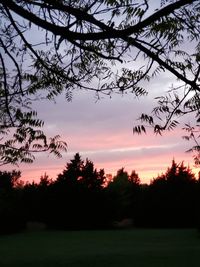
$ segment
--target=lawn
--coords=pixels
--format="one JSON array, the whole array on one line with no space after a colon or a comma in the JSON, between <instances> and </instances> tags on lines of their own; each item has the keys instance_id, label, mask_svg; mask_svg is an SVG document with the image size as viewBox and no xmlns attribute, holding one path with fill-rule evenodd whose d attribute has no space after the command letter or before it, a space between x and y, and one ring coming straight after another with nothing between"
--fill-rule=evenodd
<instances>
[{"instance_id":1,"label":"lawn","mask_svg":"<svg viewBox=\"0 0 200 267\"><path fill-rule=\"evenodd\" d=\"M195 230L140 230L136 229L134 230L98 231L79 231L65 232L61 231L55 232L31 232L5 236L0 236L0 267L55 267L106 267L110 266L115 267L170 267L200 267L200 234Z\"/></svg>"}]
</instances>

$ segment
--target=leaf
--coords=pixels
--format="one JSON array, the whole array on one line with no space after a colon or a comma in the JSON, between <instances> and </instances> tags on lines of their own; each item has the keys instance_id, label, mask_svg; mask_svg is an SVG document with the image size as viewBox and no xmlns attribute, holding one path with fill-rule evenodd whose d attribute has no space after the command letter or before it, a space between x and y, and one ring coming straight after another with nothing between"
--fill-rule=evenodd
<instances>
[{"instance_id":1,"label":"leaf","mask_svg":"<svg viewBox=\"0 0 200 267\"><path fill-rule=\"evenodd\" d=\"M146 130L144 125L140 125L133 127L133 134L135 134L135 133L139 135L143 133L146 133Z\"/></svg>"}]
</instances>

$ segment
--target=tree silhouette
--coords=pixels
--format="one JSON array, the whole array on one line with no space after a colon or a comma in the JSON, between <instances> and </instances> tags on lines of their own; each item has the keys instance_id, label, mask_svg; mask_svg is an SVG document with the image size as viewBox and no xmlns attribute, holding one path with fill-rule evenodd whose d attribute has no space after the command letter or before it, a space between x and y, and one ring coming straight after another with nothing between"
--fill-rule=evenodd
<instances>
[{"instance_id":1,"label":"tree silhouette","mask_svg":"<svg viewBox=\"0 0 200 267\"><path fill-rule=\"evenodd\" d=\"M73 159L69 161L71 162L69 163L67 163L66 167L62 174L59 174L58 177L58 181L65 181L69 183L76 183L80 178L81 180L82 175L82 171L84 162L79 154L80 153L76 153Z\"/></svg>"},{"instance_id":2,"label":"tree silhouette","mask_svg":"<svg viewBox=\"0 0 200 267\"><path fill-rule=\"evenodd\" d=\"M58 175L58 179L57 180L61 182L61 181L74 184L79 184L79 185L92 190L93 189L97 189L101 188L105 180L104 170L100 170L99 173L94 167L94 166L93 162L88 159L86 159L85 163L81 158L80 153L76 153L74 157L70 162L71 163L67 163L66 168L63 172L63 173Z\"/></svg>"},{"instance_id":3,"label":"tree silhouette","mask_svg":"<svg viewBox=\"0 0 200 267\"><path fill-rule=\"evenodd\" d=\"M106 212L106 207L105 198L103 190L103 185L105 178L103 170L97 171L94 167L93 162L87 159L83 161L79 153L76 153L74 157L70 162L66 164L66 167L60 175L59 173L57 180L51 184L51 210L49 214L50 222L52 227L68 229L84 229L102 227L106 225L107 221L104 215Z\"/></svg>"},{"instance_id":4,"label":"tree silhouette","mask_svg":"<svg viewBox=\"0 0 200 267\"><path fill-rule=\"evenodd\" d=\"M105 180L105 176L104 171L103 169L98 172L95 168L94 170L94 166L93 162L87 159L83 167L82 171L82 175L80 179L80 181L83 185L92 190L97 190L101 188Z\"/></svg>"},{"instance_id":5,"label":"tree silhouette","mask_svg":"<svg viewBox=\"0 0 200 267\"><path fill-rule=\"evenodd\" d=\"M14 232L21 230L25 227L25 222L23 205L22 192L21 187L18 187L18 182L21 176L21 172L17 171L14 170L10 172L4 171L6 172L0 172L0 227L0 233L3 234L7 233Z\"/></svg>"},{"instance_id":6,"label":"tree silhouette","mask_svg":"<svg viewBox=\"0 0 200 267\"><path fill-rule=\"evenodd\" d=\"M191 169L185 166L183 162L178 163L173 159L171 166L167 168L166 172L153 179L149 185L145 184L141 184L138 174L133 170L130 175L123 168L119 169L117 173L106 188L103 182L104 180L104 170L97 171L94 166L93 162L88 159L82 160L81 155L77 152L67 165L61 174L55 179L49 179L48 175L44 174L41 178L39 183L19 183L20 176L20 172L15 171L9 172L0 172L0 234L20 231L25 229L26 225L37 224L45 226L50 229L74 230L87 229L102 229L115 227L117 222L128 224L133 223L135 227L174 227L178 228L189 227L199 227L200 218L199 213L199 203L200 182L195 177Z\"/></svg>"},{"instance_id":7,"label":"tree silhouette","mask_svg":"<svg viewBox=\"0 0 200 267\"><path fill-rule=\"evenodd\" d=\"M107 188L108 194L110 198L110 202L113 210L112 213L114 214L114 218L118 220L124 219L125 218L132 217L134 212L133 212L136 190L136 188L139 184L139 178L135 171L132 171L131 176L129 176L127 172L122 168L117 171L117 173L115 177L114 175L113 181L109 183Z\"/></svg>"},{"instance_id":8,"label":"tree silhouette","mask_svg":"<svg viewBox=\"0 0 200 267\"><path fill-rule=\"evenodd\" d=\"M171 167L167 169L166 173L159 176L151 182L148 199L148 207L150 210L149 216L151 221L152 226L175 227L193 227L197 225L196 208L197 197L196 184L197 182L194 175L189 167L185 167L183 163L177 164L173 159Z\"/></svg>"},{"instance_id":9,"label":"tree silhouette","mask_svg":"<svg viewBox=\"0 0 200 267\"><path fill-rule=\"evenodd\" d=\"M0 125L1 142L0 147L1 163L22 161L29 162L33 160L32 151L44 151L48 150L58 155L59 150L66 149L66 144L61 142L47 142L45 135L38 127L42 127L42 121L38 120L36 111L32 110L31 103L41 95L51 100L61 93L65 92L67 100L71 100L73 91L77 89L94 91L99 98L103 93L108 95L116 91L122 94L129 91L138 96L147 94L148 90L143 87L145 81L149 81L166 71L179 80L178 86L173 86L169 94L165 95L161 91L158 97L158 106L153 109L153 115L142 114L140 118L143 124L134 127L134 132L140 133L146 131L145 122L154 128L155 133L160 133L166 129L172 129L177 126L180 117L188 113L194 114L195 121L199 119L199 75L200 71L199 40L199 12L200 4L198 0L159 1L153 2L146 0L138 2L131 0L125 2L108 0L102 1L71 1L65 0L61 1L43 0L34 1L30 0L0 0L0 13L2 20L0 31L0 45L1 49L0 58L1 65L0 80L0 104L1 108ZM33 34L38 37L38 41L32 39ZM7 133L8 140L4 138ZM200 147L196 145L196 150Z\"/></svg>"},{"instance_id":10,"label":"tree silhouette","mask_svg":"<svg viewBox=\"0 0 200 267\"><path fill-rule=\"evenodd\" d=\"M181 164L176 163L174 159L172 161L171 167L168 168L165 174L163 174L157 178L152 181L152 184L156 183L160 181L164 181L169 184L178 184L191 183L195 181L196 181L195 176L190 167L188 166L189 167L184 166L184 162L179 163Z\"/></svg>"},{"instance_id":11,"label":"tree silhouette","mask_svg":"<svg viewBox=\"0 0 200 267\"><path fill-rule=\"evenodd\" d=\"M129 175L129 180L130 180L132 184L138 185L142 182L141 181L138 174L137 174L135 170L132 170L130 177Z\"/></svg>"},{"instance_id":12,"label":"tree silhouette","mask_svg":"<svg viewBox=\"0 0 200 267\"><path fill-rule=\"evenodd\" d=\"M21 172L20 171L16 171L14 170L10 172L4 171L0 171L0 190L4 190L9 191L15 187L13 186L17 186L17 184L21 176Z\"/></svg>"}]
</instances>

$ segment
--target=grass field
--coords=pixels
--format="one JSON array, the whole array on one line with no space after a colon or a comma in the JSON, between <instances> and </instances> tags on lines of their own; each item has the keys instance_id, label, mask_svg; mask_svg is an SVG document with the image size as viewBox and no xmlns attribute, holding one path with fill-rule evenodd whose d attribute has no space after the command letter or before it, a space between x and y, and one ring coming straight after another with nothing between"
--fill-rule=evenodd
<instances>
[{"instance_id":1,"label":"grass field","mask_svg":"<svg viewBox=\"0 0 200 267\"><path fill-rule=\"evenodd\" d=\"M107 231L47 232L31 232L5 236L0 236L0 267L46 267L106 267L110 266L115 267L190 267L200 267L200 236L196 230L135 230Z\"/></svg>"}]
</instances>

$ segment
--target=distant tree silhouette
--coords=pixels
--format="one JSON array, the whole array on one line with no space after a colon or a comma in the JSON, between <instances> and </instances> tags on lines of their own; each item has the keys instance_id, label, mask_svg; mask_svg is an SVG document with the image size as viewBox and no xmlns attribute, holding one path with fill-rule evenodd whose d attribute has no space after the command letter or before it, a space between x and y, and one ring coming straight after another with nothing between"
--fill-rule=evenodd
<instances>
[{"instance_id":1,"label":"distant tree silhouette","mask_svg":"<svg viewBox=\"0 0 200 267\"><path fill-rule=\"evenodd\" d=\"M196 227L200 228L200 215L199 211L200 201L200 180L196 180L192 170L184 165L184 161L178 164L174 159L166 172L153 179L149 185L141 184L139 176L133 169L130 175L122 168L118 170L112 181L105 188L104 181L105 177L104 170L97 171L93 162L88 159L82 160L80 154L76 153L71 161L67 163L63 172L58 175L57 179L50 179L45 173L41 178L39 183L32 182L24 184L20 183L20 172L15 171L7 172L0 172L0 233L9 233L19 231L25 228L26 224L34 222L44 223L48 228L53 229L77 230L82 229L100 229L114 227L116 221L120 221L133 222L136 227Z\"/></svg>"},{"instance_id":2,"label":"distant tree silhouette","mask_svg":"<svg viewBox=\"0 0 200 267\"><path fill-rule=\"evenodd\" d=\"M141 181L138 174L137 174L135 170L132 170L131 175L130 173L129 180L130 180L132 184L138 185L142 182Z\"/></svg>"},{"instance_id":3,"label":"distant tree silhouette","mask_svg":"<svg viewBox=\"0 0 200 267\"><path fill-rule=\"evenodd\" d=\"M162 177L169 183L181 183L181 184L185 183L189 183L194 181L195 180L195 176L191 169L190 169L188 165L188 167L184 166L184 162L183 161L179 164L176 163L175 160L172 160L172 164L170 168L168 168L167 172L166 170L166 174Z\"/></svg>"},{"instance_id":4,"label":"distant tree silhouette","mask_svg":"<svg viewBox=\"0 0 200 267\"><path fill-rule=\"evenodd\" d=\"M39 211L42 204L40 201L38 191L38 184L37 184L34 182L30 183L26 183L23 190L23 203L25 211L25 215L26 221L38 221L40 212Z\"/></svg>"},{"instance_id":5,"label":"distant tree silhouette","mask_svg":"<svg viewBox=\"0 0 200 267\"><path fill-rule=\"evenodd\" d=\"M94 166L93 162L87 159L82 169L81 177L80 178L80 182L85 186L90 189L94 189L93 190L101 188L105 180L105 174L103 169L98 172L95 168L94 170Z\"/></svg>"},{"instance_id":6,"label":"distant tree silhouette","mask_svg":"<svg viewBox=\"0 0 200 267\"><path fill-rule=\"evenodd\" d=\"M2 172L0 170L0 233L7 233L19 231L25 227L24 213L22 197L22 191L21 187L17 188L18 182L20 178L21 174L20 171L16 171L14 170L10 172L6 171Z\"/></svg>"},{"instance_id":7,"label":"distant tree silhouette","mask_svg":"<svg viewBox=\"0 0 200 267\"><path fill-rule=\"evenodd\" d=\"M62 228L71 228L75 229L86 228L94 228L99 227L106 224L104 215L102 214L106 212L106 209L104 210L105 202L105 198L103 190L103 184L105 179L104 170L97 171L94 167L94 163L87 158L85 162L81 158L80 154L76 153L73 159L68 163L67 163L66 167L61 174L59 174L57 179L51 186L51 191L53 203L51 201L51 206L57 216L51 217L52 223L52 227L54 226Z\"/></svg>"},{"instance_id":8,"label":"distant tree silhouette","mask_svg":"<svg viewBox=\"0 0 200 267\"><path fill-rule=\"evenodd\" d=\"M134 171L133 170L130 176L129 175L124 169L125 168L120 168L117 172L116 176L114 176L113 181L109 183L107 188L108 194L110 198L110 203L113 210L112 212L114 216L115 220L120 220L124 218L131 217L133 217L136 201L136 195L140 184L140 180L138 174Z\"/></svg>"},{"instance_id":9,"label":"distant tree silhouette","mask_svg":"<svg viewBox=\"0 0 200 267\"><path fill-rule=\"evenodd\" d=\"M40 177L40 179L39 186L42 187L46 187L52 183L53 182L51 178L50 180L49 177L46 173Z\"/></svg>"},{"instance_id":10,"label":"distant tree silhouette","mask_svg":"<svg viewBox=\"0 0 200 267\"><path fill-rule=\"evenodd\" d=\"M195 188L197 182L194 175L189 167L185 167L183 162L178 165L173 159L171 167L167 169L166 173L159 176L150 183L149 190L147 200L147 209L149 209L149 220L150 226L169 227L191 227L196 225L196 199L197 197Z\"/></svg>"},{"instance_id":11,"label":"distant tree silhouette","mask_svg":"<svg viewBox=\"0 0 200 267\"><path fill-rule=\"evenodd\" d=\"M63 173L58 175L57 181L60 182L67 182L69 186L70 184L82 186L89 189L97 189L102 188L102 186L105 180L105 174L103 169L99 171L97 171L94 167L94 166L93 162L88 159L84 162L79 154L80 153L76 153L74 157L70 162L71 163L67 163L66 168L63 172Z\"/></svg>"},{"instance_id":12,"label":"distant tree silhouette","mask_svg":"<svg viewBox=\"0 0 200 267\"><path fill-rule=\"evenodd\" d=\"M20 171L16 171L14 170L10 172L4 171L0 171L0 190L10 190L15 186L16 186L21 176L21 172Z\"/></svg>"},{"instance_id":13,"label":"distant tree silhouette","mask_svg":"<svg viewBox=\"0 0 200 267\"><path fill-rule=\"evenodd\" d=\"M59 182L67 182L69 186L70 185L75 184L77 183L80 178L81 180L82 170L84 162L79 154L80 153L76 153L73 159L68 163L67 163L66 167L63 171L62 174L59 174L57 180Z\"/></svg>"}]
</instances>

